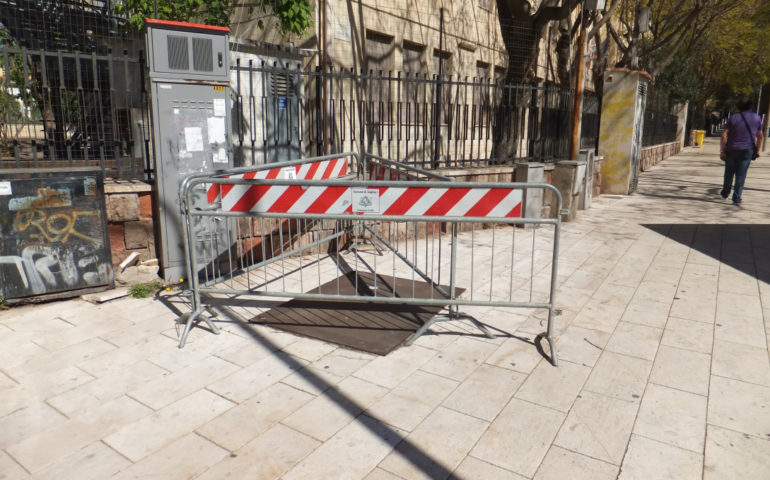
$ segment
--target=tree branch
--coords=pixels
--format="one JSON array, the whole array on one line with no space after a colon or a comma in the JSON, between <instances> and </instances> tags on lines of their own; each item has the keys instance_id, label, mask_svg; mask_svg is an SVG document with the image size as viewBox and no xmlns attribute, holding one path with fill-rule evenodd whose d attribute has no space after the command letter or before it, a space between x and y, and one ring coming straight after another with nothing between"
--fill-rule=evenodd
<instances>
[{"instance_id":1,"label":"tree branch","mask_svg":"<svg viewBox=\"0 0 770 480\"><path fill-rule=\"evenodd\" d=\"M617 9L621 2L620 0L615 0L612 4L610 8L603 13L601 19L593 25L591 31L588 33L587 38L591 38L599 32L602 26L609 22L613 14Z\"/></svg>"},{"instance_id":2,"label":"tree branch","mask_svg":"<svg viewBox=\"0 0 770 480\"><path fill-rule=\"evenodd\" d=\"M525 0L498 0L498 8L502 7L505 8L510 15L515 18L522 19L529 19L531 16L530 12L531 8L530 4Z\"/></svg>"},{"instance_id":3,"label":"tree branch","mask_svg":"<svg viewBox=\"0 0 770 480\"><path fill-rule=\"evenodd\" d=\"M564 0L562 4L556 7L550 6L541 6L534 15L534 18L536 26L540 27L550 22L567 18L577 5L581 3L581 0Z\"/></svg>"}]
</instances>

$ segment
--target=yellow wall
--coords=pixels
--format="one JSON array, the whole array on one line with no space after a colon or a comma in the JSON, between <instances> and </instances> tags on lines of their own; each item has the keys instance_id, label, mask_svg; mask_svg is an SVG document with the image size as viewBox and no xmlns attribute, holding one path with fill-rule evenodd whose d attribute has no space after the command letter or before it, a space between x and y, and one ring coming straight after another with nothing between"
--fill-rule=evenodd
<instances>
[{"instance_id":1,"label":"yellow wall","mask_svg":"<svg viewBox=\"0 0 770 480\"><path fill-rule=\"evenodd\" d=\"M633 171L634 115L639 78L640 73L621 70L608 70L605 77L599 140L599 155L604 156L601 172L602 193L628 194Z\"/></svg>"}]
</instances>

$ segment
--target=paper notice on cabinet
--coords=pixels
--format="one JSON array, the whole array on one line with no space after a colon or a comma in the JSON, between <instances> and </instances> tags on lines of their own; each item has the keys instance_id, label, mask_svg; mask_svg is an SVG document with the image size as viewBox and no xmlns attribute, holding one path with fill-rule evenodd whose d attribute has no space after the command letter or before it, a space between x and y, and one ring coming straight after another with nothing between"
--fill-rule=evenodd
<instances>
[{"instance_id":1,"label":"paper notice on cabinet","mask_svg":"<svg viewBox=\"0 0 770 480\"><path fill-rule=\"evenodd\" d=\"M217 152L213 153L214 163L221 164L227 164L228 162L227 154L225 148L220 148Z\"/></svg>"},{"instance_id":2,"label":"paper notice on cabinet","mask_svg":"<svg viewBox=\"0 0 770 480\"><path fill-rule=\"evenodd\" d=\"M225 99L213 99L214 114L215 116L224 117L226 112L225 108L226 104L225 103Z\"/></svg>"},{"instance_id":3,"label":"paper notice on cabinet","mask_svg":"<svg viewBox=\"0 0 770 480\"><path fill-rule=\"evenodd\" d=\"M185 138L186 150L190 152L203 151L204 147L202 135L202 129L199 127L184 127Z\"/></svg>"},{"instance_id":4,"label":"paper notice on cabinet","mask_svg":"<svg viewBox=\"0 0 770 480\"><path fill-rule=\"evenodd\" d=\"M224 143L226 139L225 136L225 119L222 117L207 117L208 141L210 143Z\"/></svg>"}]
</instances>

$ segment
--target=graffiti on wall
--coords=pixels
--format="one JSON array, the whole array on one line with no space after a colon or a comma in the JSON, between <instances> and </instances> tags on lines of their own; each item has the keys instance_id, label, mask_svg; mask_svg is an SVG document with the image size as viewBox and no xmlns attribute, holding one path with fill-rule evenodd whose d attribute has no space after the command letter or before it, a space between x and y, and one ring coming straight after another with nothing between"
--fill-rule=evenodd
<instances>
[{"instance_id":1,"label":"graffiti on wall","mask_svg":"<svg viewBox=\"0 0 770 480\"><path fill-rule=\"evenodd\" d=\"M96 177L54 176L43 174L40 178L28 178L4 181L6 187L0 197L0 294L8 298L18 298L108 284L112 282L111 256L107 238L103 195L98 195L100 182Z\"/></svg>"}]
</instances>

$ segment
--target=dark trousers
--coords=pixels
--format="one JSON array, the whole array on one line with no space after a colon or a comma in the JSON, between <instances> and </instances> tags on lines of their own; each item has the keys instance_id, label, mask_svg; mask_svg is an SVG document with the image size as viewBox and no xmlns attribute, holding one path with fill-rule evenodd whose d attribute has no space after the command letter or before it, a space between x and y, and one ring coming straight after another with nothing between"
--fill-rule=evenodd
<instances>
[{"instance_id":1,"label":"dark trousers","mask_svg":"<svg viewBox=\"0 0 770 480\"><path fill-rule=\"evenodd\" d=\"M749 150L731 150L726 152L726 158L724 168L724 175L722 191L720 193L723 198L727 198L731 191L731 187L734 177L734 186L732 200L736 203L740 203L746 177L748 169L752 160L753 151Z\"/></svg>"}]
</instances>

